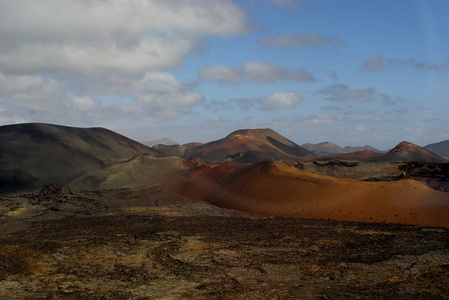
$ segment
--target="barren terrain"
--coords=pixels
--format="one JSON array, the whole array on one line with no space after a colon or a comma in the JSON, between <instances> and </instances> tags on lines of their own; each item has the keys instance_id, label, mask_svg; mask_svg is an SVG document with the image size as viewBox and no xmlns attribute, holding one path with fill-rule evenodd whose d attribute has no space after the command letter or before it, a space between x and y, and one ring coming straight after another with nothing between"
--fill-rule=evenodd
<instances>
[{"instance_id":1,"label":"barren terrain","mask_svg":"<svg viewBox=\"0 0 449 300\"><path fill-rule=\"evenodd\" d=\"M270 129L238 130L223 139L208 143L150 148L110 131L97 128L82 129L44 124L23 124L0 127L0 161L2 165L0 180L0 298L37 299L351 299L357 298L436 299L447 298L449 287L449 162L436 155L411 143L402 143L386 154L363 151L338 157L330 155L318 157Z\"/></svg>"},{"instance_id":2,"label":"barren terrain","mask_svg":"<svg viewBox=\"0 0 449 300\"><path fill-rule=\"evenodd\" d=\"M114 207L104 205L105 201L128 192L123 190L75 194L53 185L37 193L2 199L4 208L1 215L0 248L0 297L31 299L67 298L72 299L270 299L401 298L445 298L449 293L449 230L443 228L402 225L272 217L255 217L205 204L173 205L138 207Z\"/></svg>"}]
</instances>

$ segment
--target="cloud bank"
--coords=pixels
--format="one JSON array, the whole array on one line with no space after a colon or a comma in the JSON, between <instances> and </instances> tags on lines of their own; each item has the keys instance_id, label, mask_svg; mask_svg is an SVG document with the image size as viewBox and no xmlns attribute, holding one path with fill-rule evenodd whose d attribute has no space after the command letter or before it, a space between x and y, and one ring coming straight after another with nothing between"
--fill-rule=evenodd
<instances>
[{"instance_id":1,"label":"cloud bank","mask_svg":"<svg viewBox=\"0 0 449 300\"><path fill-rule=\"evenodd\" d=\"M232 1L191 0L187 1L165 0L64 0L44 0L40 1L26 0L0 0L0 119L4 124L25 121L33 121L69 123L80 121L92 123L96 120L127 118L145 120L165 120L179 116L204 100L204 96L166 71L181 67L186 56L204 46L204 37L211 36L227 37L247 33L250 29L246 13ZM120 103L109 102L111 98L120 99Z\"/></svg>"},{"instance_id":2,"label":"cloud bank","mask_svg":"<svg viewBox=\"0 0 449 300\"><path fill-rule=\"evenodd\" d=\"M282 81L288 81L307 82L316 81L312 74L307 71L288 68L253 59L252 61L248 61L243 64L240 69L226 66L214 66L202 69L199 72L199 76L200 80L217 82L231 84L235 84L250 81L264 83Z\"/></svg>"},{"instance_id":3,"label":"cloud bank","mask_svg":"<svg viewBox=\"0 0 449 300\"><path fill-rule=\"evenodd\" d=\"M180 66L186 54L198 47L198 38L205 35L227 36L244 33L248 30L245 13L231 1L219 1L197 0L186 1L164 0L140 0L128 1L120 0L86 1L68 0L64 1L52 0L35 1L29 0L18 1L6 0L0 2L0 35L2 39L0 46L0 69L5 73L79 72L86 73L101 70L105 71L116 70L130 72L140 72L147 69L168 69Z\"/></svg>"},{"instance_id":4,"label":"cloud bank","mask_svg":"<svg viewBox=\"0 0 449 300\"><path fill-rule=\"evenodd\" d=\"M333 46L344 45L345 41L339 37L327 37L322 35L315 32L307 32L309 33L299 34L283 35L275 37L265 37L260 40L260 44L263 46L268 46L278 48L288 48L306 46L312 46L316 47L327 46Z\"/></svg>"},{"instance_id":5,"label":"cloud bank","mask_svg":"<svg viewBox=\"0 0 449 300\"><path fill-rule=\"evenodd\" d=\"M384 71L384 66L395 67L409 67L414 68L418 70L433 71L439 71L444 69L449 66L449 57L443 62L436 64L432 64L416 60L416 59L412 58L405 60L404 59L390 58L389 59L379 56L372 56L365 61L359 68L366 71L379 72Z\"/></svg>"}]
</instances>

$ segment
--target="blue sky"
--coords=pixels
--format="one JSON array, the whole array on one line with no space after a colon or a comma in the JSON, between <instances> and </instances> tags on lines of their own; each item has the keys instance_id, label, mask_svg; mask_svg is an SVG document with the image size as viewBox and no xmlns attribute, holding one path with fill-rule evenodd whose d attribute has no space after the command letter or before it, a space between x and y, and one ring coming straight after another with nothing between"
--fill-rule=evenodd
<instances>
[{"instance_id":1,"label":"blue sky","mask_svg":"<svg viewBox=\"0 0 449 300\"><path fill-rule=\"evenodd\" d=\"M0 125L27 122L44 122L84 127L102 126L140 141L147 141L168 137L180 143L195 141L206 142L224 137L232 131L242 128L272 128L298 144L331 141L343 147L369 144L380 149L389 149L404 139L422 146L449 138L449 1L420 1L250 0L245 1L107 0L101 1L1 0L0 5Z\"/></svg>"}]
</instances>

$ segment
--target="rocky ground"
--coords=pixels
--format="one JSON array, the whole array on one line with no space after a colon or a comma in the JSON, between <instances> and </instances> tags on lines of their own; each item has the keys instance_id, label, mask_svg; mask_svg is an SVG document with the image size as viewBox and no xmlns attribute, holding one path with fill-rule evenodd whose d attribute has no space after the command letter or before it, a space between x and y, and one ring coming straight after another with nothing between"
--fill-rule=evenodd
<instances>
[{"instance_id":1,"label":"rocky ground","mask_svg":"<svg viewBox=\"0 0 449 300\"><path fill-rule=\"evenodd\" d=\"M289 162L284 162L286 165L318 174L342 178L347 178L365 181L397 181L403 179L411 179L423 182L432 189L444 192L449 192L449 163L444 163L408 162L368 162L354 161L332 160L330 161L317 161L303 162L299 161Z\"/></svg>"},{"instance_id":2,"label":"rocky ground","mask_svg":"<svg viewBox=\"0 0 449 300\"><path fill-rule=\"evenodd\" d=\"M27 299L293 299L303 298L314 299L436 299L449 298L449 230L443 228L285 218L257 218L203 204L119 208L105 205L103 200L119 195L122 191L74 194L59 187L51 186L37 193L1 199L0 230L0 297Z\"/></svg>"}]
</instances>

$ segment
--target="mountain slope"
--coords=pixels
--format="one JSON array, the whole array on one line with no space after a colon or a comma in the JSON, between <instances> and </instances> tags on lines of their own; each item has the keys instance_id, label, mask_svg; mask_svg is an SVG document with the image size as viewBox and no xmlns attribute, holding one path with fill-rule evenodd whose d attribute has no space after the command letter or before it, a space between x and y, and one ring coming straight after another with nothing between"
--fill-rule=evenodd
<instances>
[{"instance_id":1,"label":"mountain slope","mask_svg":"<svg viewBox=\"0 0 449 300\"><path fill-rule=\"evenodd\" d=\"M147 146L149 147L153 147L160 144L163 145L179 145L175 141L169 138L163 138L161 139L156 140L152 141L144 142L142 144Z\"/></svg>"},{"instance_id":2,"label":"mountain slope","mask_svg":"<svg viewBox=\"0 0 449 300\"><path fill-rule=\"evenodd\" d=\"M315 174L288 166L280 162L273 161L247 165L236 164L229 162L217 165L199 167L192 170L184 176L184 183L179 185L178 194L192 201L200 201L226 208L234 209L261 216L276 216L331 219L338 220L370 222L386 222L449 227L449 194L432 190L423 183L412 180L403 180L392 182L365 182L349 179L338 178Z\"/></svg>"},{"instance_id":3,"label":"mountain slope","mask_svg":"<svg viewBox=\"0 0 449 300\"><path fill-rule=\"evenodd\" d=\"M378 153L382 153L383 152L369 145L364 145L366 146L357 146L351 147L353 146L347 146L343 148L345 152L356 152L368 150Z\"/></svg>"},{"instance_id":4,"label":"mountain slope","mask_svg":"<svg viewBox=\"0 0 449 300\"><path fill-rule=\"evenodd\" d=\"M112 161L123 158L131 157L143 153L148 153L156 157L163 156L156 151L137 142L104 128L79 128L37 123L30 123L26 124L0 126L0 163L1 167L0 182L0 193L4 194L13 192L33 190L46 184L53 183L64 185L77 178L87 171L103 168Z\"/></svg>"},{"instance_id":5,"label":"mountain slope","mask_svg":"<svg viewBox=\"0 0 449 300\"><path fill-rule=\"evenodd\" d=\"M384 156L384 154L377 153L370 150L367 150L363 151L355 152L336 154L322 155L317 157L304 159L304 161L323 161L340 160L359 161L368 162L372 162L381 161L381 160Z\"/></svg>"},{"instance_id":6,"label":"mountain slope","mask_svg":"<svg viewBox=\"0 0 449 300\"><path fill-rule=\"evenodd\" d=\"M187 159L192 158L200 158L212 163L217 163L227 161L231 161L243 163L252 163L267 160L297 160L304 157L312 157L315 155L270 129L241 129L233 132L224 138L216 141L186 149L185 153L183 157Z\"/></svg>"},{"instance_id":7,"label":"mountain slope","mask_svg":"<svg viewBox=\"0 0 449 300\"><path fill-rule=\"evenodd\" d=\"M413 161L435 163L445 163L447 160L433 153L428 150L414 144L405 141L400 143L395 147L385 154L381 153L377 153L370 150L355 152L338 154L324 155L312 158L303 159L306 161L313 161L311 160L319 161L342 160L348 160L368 162L382 162L405 161Z\"/></svg>"},{"instance_id":8,"label":"mountain slope","mask_svg":"<svg viewBox=\"0 0 449 300\"><path fill-rule=\"evenodd\" d=\"M427 145L428 146L424 146L424 148L436 154L445 158L449 159L449 140L445 140L440 142Z\"/></svg>"},{"instance_id":9,"label":"mountain slope","mask_svg":"<svg viewBox=\"0 0 449 300\"><path fill-rule=\"evenodd\" d=\"M445 159L434 153L426 149L411 143L403 141L389 151L387 153L382 160L385 161L410 161L431 162L447 162Z\"/></svg>"},{"instance_id":10,"label":"mountain slope","mask_svg":"<svg viewBox=\"0 0 449 300\"><path fill-rule=\"evenodd\" d=\"M151 148L162 154L165 156L175 156L182 157L184 154L187 148L181 145L169 145L159 144L154 146Z\"/></svg>"},{"instance_id":11,"label":"mountain slope","mask_svg":"<svg viewBox=\"0 0 449 300\"><path fill-rule=\"evenodd\" d=\"M123 159L112 164L104 168L87 172L73 182L69 183L68 187L73 190L87 190L108 189L123 188L138 189L147 188L162 184L168 179L188 169L188 164L182 158L176 157L168 157L156 158L148 154L139 154L132 158L128 159Z\"/></svg>"},{"instance_id":12,"label":"mountain slope","mask_svg":"<svg viewBox=\"0 0 449 300\"><path fill-rule=\"evenodd\" d=\"M345 151L345 150L337 145L333 143L329 142L322 142L324 143L312 144L308 143L300 146L317 155L338 154L346 152Z\"/></svg>"}]
</instances>

